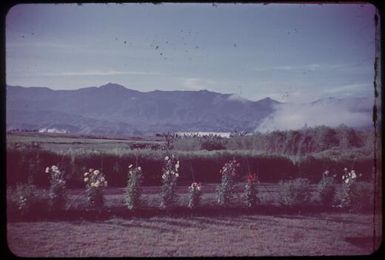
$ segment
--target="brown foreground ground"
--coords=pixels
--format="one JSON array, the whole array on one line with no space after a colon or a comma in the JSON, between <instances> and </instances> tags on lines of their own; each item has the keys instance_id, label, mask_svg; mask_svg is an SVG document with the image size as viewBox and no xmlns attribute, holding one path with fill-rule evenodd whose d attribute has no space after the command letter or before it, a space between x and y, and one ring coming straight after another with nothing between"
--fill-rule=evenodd
<instances>
[{"instance_id":1,"label":"brown foreground ground","mask_svg":"<svg viewBox=\"0 0 385 260\"><path fill-rule=\"evenodd\" d=\"M223 216L214 218L210 217L194 216L181 218L164 216L160 217L123 219L124 218L114 218L102 221L88 221L84 220L67 222L62 221L52 222L48 221L40 222L23 222L7 223L8 245L12 252L19 256L65 256L69 257L96 256L248 256L333 255L355 255L370 254L374 251L373 244L373 233L372 216L353 214L319 214L314 216L294 215L281 215L277 216L265 215Z\"/></svg>"}]
</instances>

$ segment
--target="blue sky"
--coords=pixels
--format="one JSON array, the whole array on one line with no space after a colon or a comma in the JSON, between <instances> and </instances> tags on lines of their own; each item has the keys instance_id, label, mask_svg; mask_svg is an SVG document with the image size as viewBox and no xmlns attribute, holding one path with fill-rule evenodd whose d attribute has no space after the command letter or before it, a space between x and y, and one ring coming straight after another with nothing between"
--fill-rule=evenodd
<instances>
[{"instance_id":1,"label":"blue sky","mask_svg":"<svg viewBox=\"0 0 385 260\"><path fill-rule=\"evenodd\" d=\"M374 49L374 6L367 4L336 4L332 5L298 4L219 4L215 6L208 4L132 4L56 4L40 4L18 5L9 10L6 20L6 81L8 85L42 86L54 89L75 89L83 87L98 86L111 82L122 84L128 88L144 91L158 90L193 90L206 89L223 93L234 93L250 100L257 100L268 96L280 101L293 102L309 101L324 97L372 96Z\"/></svg>"}]
</instances>

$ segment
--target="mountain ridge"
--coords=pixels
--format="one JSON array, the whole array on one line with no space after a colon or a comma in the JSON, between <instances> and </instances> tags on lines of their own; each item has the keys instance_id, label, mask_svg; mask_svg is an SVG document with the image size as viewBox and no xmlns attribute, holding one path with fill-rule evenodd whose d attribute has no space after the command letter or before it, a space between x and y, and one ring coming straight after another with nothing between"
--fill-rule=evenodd
<instances>
[{"instance_id":1,"label":"mountain ridge","mask_svg":"<svg viewBox=\"0 0 385 260\"><path fill-rule=\"evenodd\" d=\"M7 85L6 97L6 129L56 129L76 134L141 135L170 132L206 131L213 132L244 132L265 131L284 128L289 125L300 128L306 123L322 124L324 120L328 126L327 119L315 120L315 118L323 116L335 117L331 124L345 123L344 119L352 121L365 119L364 125L368 124L366 119L370 117L372 103L363 98L350 99L326 98L295 106L288 103L282 103L269 97L254 101L243 98L236 94L224 94L206 90L189 91L177 90L156 90L144 92L127 88L122 85L110 82L101 86L83 88L71 90L55 90L45 87L27 87ZM297 114L297 120L287 121ZM306 122L298 121L299 114L301 119ZM341 110L345 113L335 113Z\"/></svg>"},{"instance_id":2,"label":"mountain ridge","mask_svg":"<svg viewBox=\"0 0 385 260\"><path fill-rule=\"evenodd\" d=\"M229 132L237 130L243 130L250 131L257 126L259 121L273 111L273 107L278 101L263 99L261 104L257 101L237 102L227 100L233 94L223 94L206 90L192 91L163 91L159 90L144 92L130 89L115 83L108 83L98 87L90 87L73 90L54 90L42 87L24 87L7 85L7 129L22 128L44 129L55 128L59 125L67 125L67 131L82 134L132 134L136 133L149 134L170 131L224 131Z\"/></svg>"}]
</instances>

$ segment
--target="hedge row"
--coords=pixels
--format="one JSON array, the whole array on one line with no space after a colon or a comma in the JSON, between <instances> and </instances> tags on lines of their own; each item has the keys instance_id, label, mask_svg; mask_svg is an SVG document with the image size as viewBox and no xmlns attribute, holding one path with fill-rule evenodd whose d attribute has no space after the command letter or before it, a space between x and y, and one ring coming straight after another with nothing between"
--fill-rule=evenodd
<instances>
[{"instance_id":1,"label":"hedge row","mask_svg":"<svg viewBox=\"0 0 385 260\"><path fill-rule=\"evenodd\" d=\"M105 174L110 186L117 187L122 187L126 185L127 180L128 166L131 164L143 166L144 185L160 185L161 177L161 171L165 154L159 152L150 155L139 152L135 155L131 154L120 155L95 153L79 154L59 154L39 149L20 150L16 149L7 149L7 185L14 185L27 182L28 180L41 187L48 187L48 177L44 172L45 167L55 164L65 172L68 187L77 188L84 186L82 175L89 168L99 169ZM333 173L337 174L337 180L341 177L344 168L354 169L363 175L362 181L371 181L373 170L373 160L369 159L336 161L326 158L316 158L308 156L297 162L293 161L288 157L256 154L231 152L227 151L223 152L216 151L211 153L176 152L176 156L180 161L180 177L177 183L190 185L192 181L205 182L220 182L219 169L228 161L234 158L241 164L238 179L242 180L250 173L256 173L261 182L277 182L281 180L298 178L303 177L308 179L313 183L318 182L322 176L323 171L328 170Z\"/></svg>"}]
</instances>

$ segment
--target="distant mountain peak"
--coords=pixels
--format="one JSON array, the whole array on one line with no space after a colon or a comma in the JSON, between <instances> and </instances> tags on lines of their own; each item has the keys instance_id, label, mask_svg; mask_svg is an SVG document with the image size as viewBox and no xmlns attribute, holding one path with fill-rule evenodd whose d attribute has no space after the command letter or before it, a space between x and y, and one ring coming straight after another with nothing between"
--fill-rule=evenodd
<instances>
[{"instance_id":1,"label":"distant mountain peak","mask_svg":"<svg viewBox=\"0 0 385 260\"><path fill-rule=\"evenodd\" d=\"M256 102L265 103L278 104L282 103L280 102L275 100L269 97L268 97L261 99Z\"/></svg>"},{"instance_id":2,"label":"distant mountain peak","mask_svg":"<svg viewBox=\"0 0 385 260\"><path fill-rule=\"evenodd\" d=\"M110 82L106 84L99 87L100 88L108 88L123 89L128 89L122 85L116 83L112 83Z\"/></svg>"},{"instance_id":3,"label":"distant mountain peak","mask_svg":"<svg viewBox=\"0 0 385 260\"><path fill-rule=\"evenodd\" d=\"M245 103L250 101L242 97L237 94L232 94L228 96L227 100L231 101L235 101Z\"/></svg>"}]
</instances>

